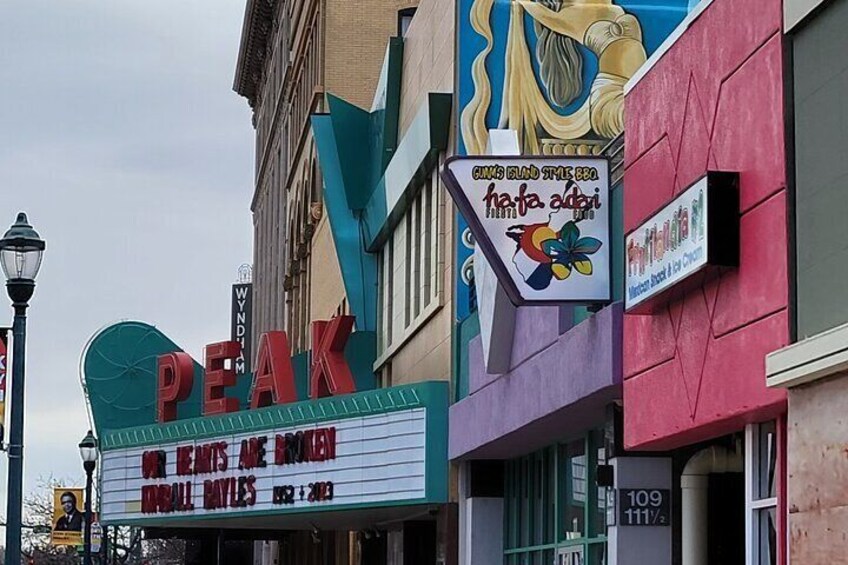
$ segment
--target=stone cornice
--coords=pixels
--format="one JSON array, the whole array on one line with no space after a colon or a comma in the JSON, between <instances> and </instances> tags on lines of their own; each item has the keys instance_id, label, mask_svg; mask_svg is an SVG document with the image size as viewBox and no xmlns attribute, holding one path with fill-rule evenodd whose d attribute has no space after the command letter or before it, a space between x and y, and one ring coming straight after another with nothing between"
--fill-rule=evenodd
<instances>
[{"instance_id":1,"label":"stone cornice","mask_svg":"<svg viewBox=\"0 0 848 565\"><path fill-rule=\"evenodd\" d=\"M766 358L766 368L767 386L772 387L791 388L842 373L848 372L848 323L821 333L771 353Z\"/></svg>"},{"instance_id":2,"label":"stone cornice","mask_svg":"<svg viewBox=\"0 0 848 565\"><path fill-rule=\"evenodd\" d=\"M257 99L267 52L267 45L273 33L273 18L276 8L277 0L248 0L246 6L239 51L233 87L234 91L248 99L249 104L254 107Z\"/></svg>"}]
</instances>

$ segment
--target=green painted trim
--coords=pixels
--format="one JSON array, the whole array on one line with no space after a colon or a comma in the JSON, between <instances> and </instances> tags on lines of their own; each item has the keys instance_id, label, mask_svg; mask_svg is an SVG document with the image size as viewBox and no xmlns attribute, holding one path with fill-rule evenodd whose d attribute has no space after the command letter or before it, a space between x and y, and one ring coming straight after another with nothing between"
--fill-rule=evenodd
<instances>
[{"instance_id":1,"label":"green painted trim","mask_svg":"<svg viewBox=\"0 0 848 565\"><path fill-rule=\"evenodd\" d=\"M626 263L625 258L624 209L624 199L623 180L611 188L610 200L611 210L611 239L612 283L612 296L614 301L624 301Z\"/></svg>"},{"instance_id":2,"label":"green painted trim","mask_svg":"<svg viewBox=\"0 0 848 565\"><path fill-rule=\"evenodd\" d=\"M345 289L352 312L356 318L357 328L369 331L376 331L377 305L376 301L377 267L376 257L366 252L361 232L363 227L359 214L351 210L349 191L369 189L365 180L354 182L353 188L348 187L338 151L340 143L335 132L336 122L342 120L342 116L320 115L312 115L312 127L325 187L324 200ZM355 138L358 131L348 128L349 134ZM367 129L358 135L367 136Z\"/></svg>"},{"instance_id":3,"label":"green painted trim","mask_svg":"<svg viewBox=\"0 0 848 565\"><path fill-rule=\"evenodd\" d=\"M422 106L405 134L366 207L363 216L366 223L366 249L370 252L378 252L403 216L427 177L438 164L439 154L447 149L452 101L452 95L447 93L428 93Z\"/></svg>"},{"instance_id":4,"label":"green painted trim","mask_svg":"<svg viewBox=\"0 0 848 565\"><path fill-rule=\"evenodd\" d=\"M504 550L504 555L513 555L548 550L556 550L562 548L582 545L586 547L587 552L589 546L607 543L607 536L601 536L593 539L582 538L570 540L564 540L560 542Z\"/></svg>"},{"instance_id":5,"label":"green painted trim","mask_svg":"<svg viewBox=\"0 0 848 565\"><path fill-rule=\"evenodd\" d=\"M347 209L354 212L363 210L373 195L397 147L403 52L403 39L391 38L387 47L374 107L370 112L331 94L327 95L328 114L332 125L332 139L336 149L338 163L333 159L318 159L322 168L326 165L339 167L342 178L341 187L345 197Z\"/></svg>"},{"instance_id":6,"label":"green painted trim","mask_svg":"<svg viewBox=\"0 0 848 565\"><path fill-rule=\"evenodd\" d=\"M376 328L376 257L366 251L366 239L361 232L367 228L362 213L372 199L385 200L381 179L397 147L403 60L403 38L390 38L387 48L373 110L369 112L328 93L327 100L329 115L312 115L312 125L325 185L325 203L346 291L359 328L372 331Z\"/></svg>"},{"instance_id":7,"label":"green painted trim","mask_svg":"<svg viewBox=\"0 0 848 565\"><path fill-rule=\"evenodd\" d=\"M439 381L428 381L407 385L373 390L346 395L306 401L216 416L195 418L167 423L115 430L102 430L101 435L101 450L106 451L185 440L196 440L228 434L251 433L285 426L308 425L329 420L383 414L417 408L432 408L444 422L444 441L446 441L448 383ZM439 437L432 437L435 442L441 441ZM428 434L428 448L431 439Z\"/></svg>"},{"instance_id":8,"label":"green painted trim","mask_svg":"<svg viewBox=\"0 0 848 565\"><path fill-rule=\"evenodd\" d=\"M469 378L470 366L469 359L470 355L469 348L470 341L480 334L479 313L475 310L464 320L456 324L452 337L454 342L453 369L452 373L454 380L454 402L458 402L469 395Z\"/></svg>"},{"instance_id":9,"label":"green painted trim","mask_svg":"<svg viewBox=\"0 0 848 565\"><path fill-rule=\"evenodd\" d=\"M553 543L549 544L546 544L531 546L515 549L508 549L504 550L504 554L507 555L522 553L526 553L538 551L549 550L556 549L557 545L558 544Z\"/></svg>"},{"instance_id":10,"label":"green painted trim","mask_svg":"<svg viewBox=\"0 0 848 565\"><path fill-rule=\"evenodd\" d=\"M331 506L318 503L311 507L306 511L302 508L281 507L277 509L252 511L240 511L208 515L203 516L177 513L167 514L156 514L146 518L100 522L105 525L143 526L153 523L167 521L190 522L215 522L247 517L258 518L272 516L299 515L307 515L320 512L338 512L369 509L441 504L441 501L433 501L426 498L413 499L372 503L355 503Z\"/></svg>"},{"instance_id":11,"label":"green painted trim","mask_svg":"<svg viewBox=\"0 0 848 565\"><path fill-rule=\"evenodd\" d=\"M370 178L372 159L371 143L362 143L362 138L368 138L371 125L371 114L364 110L332 94L327 94L327 102L342 182L338 183L345 197L346 209L355 210L363 208L371 194L372 186L366 181ZM323 169L328 160L326 156L319 153L319 163Z\"/></svg>"},{"instance_id":12,"label":"green painted trim","mask_svg":"<svg viewBox=\"0 0 848 565\"><path fill-rule=\"evenodd\" d=\"M443 151L447 149L449 140L453 96L448 93L429 93L427 99L430 112L430 143L432 147Z\"/></svg>"},{"instance_id":13,"label":"green painted trim","mask_svg":"<svg viewBox=\"0 0 848 565\"><path fill-rule=\"evenodd\" d=\"M597 452L601 439L598 430L587 430L578 437L551 445L525 456L505 461L504 488L504 555L509 556L525 554L545 550L554 550L565 547L583 546L588 553L590 547L607 542L606 527L596 530L592 518L598 503L596 482ZM582 504L584 528L582 538L565 539L565 531L570 526L563 522L564 510L568 506L571 478L567 455L562 448L574 442L582 442L584 453L586 457L586 499ZM554 520L552 532L534 523L542 504L544 526L552 526L548 520ZM535 471L540 460L545 462L545 457L551 458L542 468L542 477Z\"/></svg>"},{"instance_id":14,"label":"green painted trim","mask_svg":"<svg viewBox=\"0 0 848 565\"><path fill-rule=\"evenodd\" d=\"M427 499L431 501L447 502L449 498L449 470L448 445L448 431L449 383L441 380L443 394L431 400L427 407L426 419L426 452L425 475L425 490Z\"/></svg>"},{"instance_id":15,"label":"green painted trim","mask_svg":"<svg viewBox=\"0 0 848 565\"><path fill-rule=\"evenodd\" d=\"M391 160L397 148L399 133L399 125L402 85L403 58L404 42L403 37L392 37L389 41L387 52L386 70L387 74L385 107L382 122L382 147L380 163L380 173L383 173Z\"/></svg>"}]
</instances>

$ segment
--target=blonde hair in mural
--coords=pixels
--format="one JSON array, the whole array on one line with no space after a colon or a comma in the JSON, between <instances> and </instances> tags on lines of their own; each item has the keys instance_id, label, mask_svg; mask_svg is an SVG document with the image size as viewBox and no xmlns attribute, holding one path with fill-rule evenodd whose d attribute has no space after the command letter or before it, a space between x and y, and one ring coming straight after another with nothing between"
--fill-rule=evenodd
<instances>
[{"instance_id":1,"label":"blonde hair in mural","mask_svg":"<svg viewBox=\"0 0 848 565\"><path fill-rule=\"evenodd\" d=\"M517 130L523 153L536 154L598 154L604 141L613 138L623 130L624 84L647 59L642 40L642 30L637 18L609 0L513 0L510 9L510 21L507 39L503 96L500 111L499 127ZM475 0L471 12L472 28L487 40L486 48L477 55L471 69L475 93L461 115L463 141L469 154L485 153L488 136L485 120L491 101L491 83L484 63L492 48L493 35L490 22L493 0ZM591 84L589 96L580 107L569 115L559 114L548 102L541 90L540 81L551 99L562 107L576 99L582 89L580 54L572 43L576 41L592 51L598 57L598 72ZM541 77L536 76L525 34L524 13L531 15L539 42L536 51Z\"/></svg>"},{"instance_id":2,"label":"blonde hair in mural","mask_svg":"<svg viewBox=\"0 0 848 565\"><path fill-rule=\"evenodd\" d=\"M485 152L488 141L488 132L486 124L486 116L491 100L491 85L485 67L485 62L493 46L493 36L490 23L490 16L494 0L475 0L470 12L471 25L476 32L485 38L486 46L476 57L472 66L472 76L475 89L473 98L461 113L461 129L466 148L466 152L470 155L479 155Z\"/></svg>"}]
</instances>

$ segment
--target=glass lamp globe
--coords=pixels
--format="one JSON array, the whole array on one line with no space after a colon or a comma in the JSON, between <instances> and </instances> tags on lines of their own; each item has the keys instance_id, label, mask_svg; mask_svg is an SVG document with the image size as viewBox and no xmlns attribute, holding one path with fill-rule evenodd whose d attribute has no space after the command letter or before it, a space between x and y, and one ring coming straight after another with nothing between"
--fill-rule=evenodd
<instances>
[{"instance_id":1,"label":"glass lamp globe","mask_svg":"<svg viewBox=\"0 0 848 565\"><path fill-rule=\"evenodd\" d=\"M98 454L98 449L97 440L94 436L91 430L90 429L79 445L79 447L81 458L84 463L91 463L96 462Z\"/></svg>"},{"instance_id":2,"label":"glass lamp globe","mask_svg":"<svg viewBox=\"0 0 848 565\"><path fill-rule=\"evenodd\" d=\"M25 281L34 282L40 268L42 257L46 244L28 222L26 214L22 212L17 217L16 221L0 240L0 264L7 281Z\"/></svg>"}]
</instances>

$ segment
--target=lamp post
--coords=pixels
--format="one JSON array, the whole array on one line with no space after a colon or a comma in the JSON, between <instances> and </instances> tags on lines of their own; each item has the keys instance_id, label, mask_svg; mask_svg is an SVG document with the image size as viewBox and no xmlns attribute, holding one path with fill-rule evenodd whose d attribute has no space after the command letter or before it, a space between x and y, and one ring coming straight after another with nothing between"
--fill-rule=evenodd
<instances>
[{"instance_id":1,"label":"lamp post","mask_svg":"<svg viewBox=\"0 0 848 565\"><path fill-rule=\"evenodd\" d=\"M85 507L84 526L84 565L92 565L91 552L91 527L92 519L91 504L92 476L95 469L98 454L97 441L90 429L79 445L80 453L86 475Z\"/></svg>"},{"instance_id":2,"label":"lamp post","mask_svg":"<svg viewBox=\"0 0 848 565\"><path fill-rule=\"evenodd\" d=\"M25 355L26 323L26 310L35 288L35 280L41 264L45 243L28 222L26 213L20 212L16 221L0 240L0 264L7 281L6 286L14 311L13 336L13 353L10 431L8 449L9 467L8 476L5 560L6 565L18 565L21 561L21 524L22 506Z\"/></svg>"}]
</instances>

